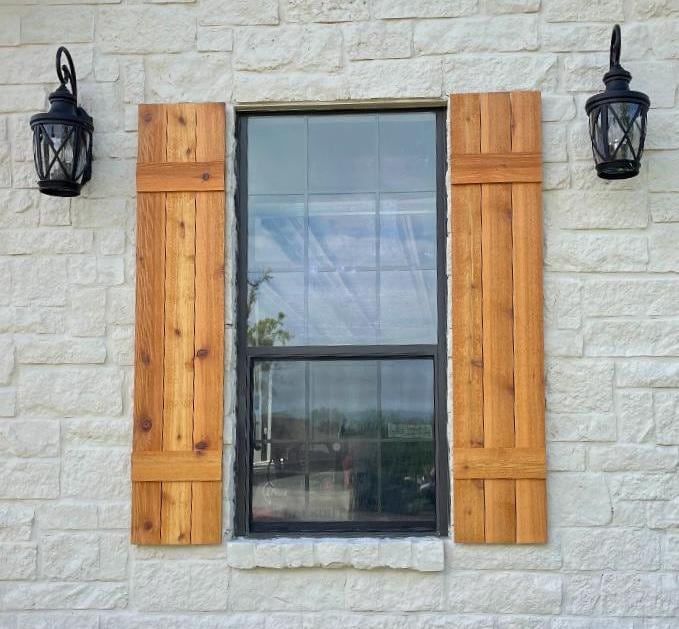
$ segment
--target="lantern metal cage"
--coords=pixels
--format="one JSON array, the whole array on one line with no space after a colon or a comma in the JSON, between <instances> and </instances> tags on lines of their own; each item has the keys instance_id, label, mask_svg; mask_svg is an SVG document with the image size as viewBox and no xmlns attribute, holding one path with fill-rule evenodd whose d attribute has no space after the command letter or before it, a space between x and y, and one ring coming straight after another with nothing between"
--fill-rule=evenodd
<instances>
[{"instance_id":1,"label":"lantern metal cage","mask_svg":"<svg viewBox=\"0 0 679 629\"><path fill-rule=\"evenodd\" d=\"M610 70L604 75L605 91L591 97L587 100L585 109L589 118L589 129L594 159L599 177L606 179L622 179L634 177L639 173L646 133L647 121L647 114L650 104L650 98L644 93L630 90L629 85L632 75L620 65L621 33L619 25L615 25L613 30L610 51Z\"/></svg>"},{"instance_id":2,"label":"lantern metal cage","mask_svg":"<svg viewBox=\"0 0 679 629\"><path fill-rule=\"evenodd\" d=\"M32 116L29 122L33 132L33 150L35 167L37 172L39 189L43 194L65 197L78 196L82 187L91 177L93 120L77 102L77 80L72 58L68 50L63 46L58 49L56 56L56 71L61 85L49 97L50 111ZM61 63L62 55L66 57L67 65ZM69 91L67 83L72 87Z\"/></svg>"}]
</instances>

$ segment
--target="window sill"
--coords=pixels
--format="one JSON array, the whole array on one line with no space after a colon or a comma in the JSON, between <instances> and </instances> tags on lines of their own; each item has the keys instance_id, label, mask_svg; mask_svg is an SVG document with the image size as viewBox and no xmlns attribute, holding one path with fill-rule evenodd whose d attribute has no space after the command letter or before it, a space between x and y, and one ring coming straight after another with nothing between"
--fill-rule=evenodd
<instances>
[{"instance_id":1,"label":"window sill","mask_svg":"<svg viewBox=\"0 0 679 629\"><path fill-rule=\"evenodd\" d=\"M247 539L238 539L227 542L227 561L230 567L242 570L260 568L278 569L301 568L344 568L349 567L366 570L382 568L405 569L421 572L439 572L444 570L444 538L431 536L414 538L325 538L321 539L301 538L276 538L267 540Z\"/></svg>"}]
</instances>

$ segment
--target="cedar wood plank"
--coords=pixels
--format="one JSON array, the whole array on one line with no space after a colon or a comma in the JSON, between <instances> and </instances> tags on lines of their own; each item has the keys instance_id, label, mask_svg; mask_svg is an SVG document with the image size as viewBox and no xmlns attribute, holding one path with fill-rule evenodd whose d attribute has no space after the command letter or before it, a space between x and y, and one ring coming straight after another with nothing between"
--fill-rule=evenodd
<instances>
[{"instance_id":1,"label":"cedar wood plank","mask_svg":"<svg viewBox=\"0 0 679 629\"><path fill-rule=\"evenodd\" d=\"M544 406L543 282L542 271L542 226L541 185L534 183L516 183L512 185L513 229L514 313L515 430L517 447L545 448ZM543 543L547 541L546 480L521 479L516 482L517 543ZM539 92L516 92L511 94L512 114L512 151L541 151L541 105Z\"/></svg>"},{"instance_id":2,"label":"cedar wood plank","mask_svg":"<svg viewBox=\"0 0 679 629\"><path fill-rule=\"evenodd\" d=\"M195 297L195 221L196 217L195 194L188 192L171 192L166 194L166 261L165 284L165 375L164 400L163 451L193 449L194 319ZM191 539L191 482L162 482L161 541L165 544L189 544ZM196 135L196 113L192 104L167 105L167 161L195 161Z\"/></svg>"},{"instance_id":3,"label":"cedar wood plank","mask_svg":"<svg viewBox=\"0 0 679 629\"><path fill-rule=\"evenodd\" d=\"M482 274L483 296L484 418L484 447L514 447L513 338L512 224L511 205L511 184L482 184ZM516 538L515 480L485 480L485 542L490 543L513 543ZM480 94L481 124L481 153L504 153L511 151L511 119L510 98L508 93Z\"/></svg>"},{"instance_id":4,"label":"cedar wood plank","mask_svg":"<svg viewBox=\"0 0 679 629\"><path fill-rule=\"evenodd\" d=\"M164 328L165 202L164 193L143 193L138 195L137 212L135 365L135 383L133 437L133 452L160 450L162 445ZM156 482L132 482L131 539L134 544L156 544L160 542L161 520L161 484ZM138 162L143 163L165 159L166 121L164 107L140 104L138 112L139 120Z\"/></svg>"},{"instance_id":5,"label":"cedar wood plank","mask_svg":"<svg viewBox=\"0 0 679 629\"><path fill-rule=\"evenodd\" d=\"M224 252L225 204L223 192L197 192L196 197L196 280L195 303L195 377L193 442L194 448L222 453L224 336ZM195 544L219 543L221 539L222 476L216 482L192 482L192 506L191 541ZM197 137L196 159L200 161L224 160L225 140L225 111L223 103L196 105L197 119L196 133Z\"/></svg>"},{"instance_id":6,"label":"cedar wood plank","mask_svg":"<svg viewBox=\"0 0 679 629\"><path fill-rule=\"evenodd\" d=\"M483 390L481 248L481 185L456 185L451 189L453 268L452 288L453 308L453 401L454 407L453 442L456 447L483 447ZM457 542L478 543L484 542L484 484L482 480L463 480L454 479L454 535ZM451 171L455 172L457 155L478 153L480 149L480 107L478 94L451 95Z\"/></svg>"}]
</instances>

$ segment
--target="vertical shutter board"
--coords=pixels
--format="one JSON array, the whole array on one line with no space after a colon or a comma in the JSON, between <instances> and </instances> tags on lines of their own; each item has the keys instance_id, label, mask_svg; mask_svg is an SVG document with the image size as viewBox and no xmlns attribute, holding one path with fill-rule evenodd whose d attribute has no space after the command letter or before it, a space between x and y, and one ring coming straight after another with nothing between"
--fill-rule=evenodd
<instances>
[{"instance_id":1,"label":"vertical shutter board","mask_svg":"<svg viewBox=\"0 0 679 629\"><path fill-rule=\"evenodd\" d=\"M514 296L515 390L516 447L544 447L545 440L544 417L544 351L542 310L543 306L541 185L536 183L518 183L512 185L514 216L513 244ZM517 543L538 543L547 541L546 512L546 481L537 479L518 479L516 483ZM520 92L512 94L512 150L518 152L539 152L541 148L541 117L540 94ZM529 347L532 351L521 351Z\"/></svg>"},{"instance_id":2,"label":"vertical shutter board","mask_svg":"<svg viewBox=\"0 0 679 629\"><path fill-rule=\"evenodd\" d=\"M456 447L483 447L483 379L481 275L481 185L475 184L455 187L451 195L454 210L452 218L453 302L453 376L454 403L453 442ZM454 484L455 540L461 542L484 542L484 482L480 480L460 480ZM478 94L451 96L451 142L453 163L457 154L479 153L481 140L480 119L480 107Z\"/></svg>"},{"instance_id":3,"label":"vertical shutter board","mask_svg":"<svg viewBox=\"0 0 679 629\"><path fill-rule=\"evenodd\" d=\"M194 370L193 366L195 318L195 233L196 209L195 192L167 192L166 197L166 256L165 279L165 354L163 450L192 450L193 444ZM191 540L191 482L162 482L161 539L166 544L188 544ZM194 108L190 105L181 104L167 106L167 141L166 162L193 162L196 157L196 117Z\"/></svg>"},{"instance_id":4,"label":"vertical shutter board","mask_svg":"<svg viewBox=\"0 0 679 629\"><path fill-rule=\"evenodd\" d=\"M133 447L135 451L160 450L162 445L164 329L165 197L164 193L142 194L138 197L137 224L135 366L135 388L133 420ZM156 544L160 542L161 508L161 484L157 482L133 482L132 487L132 504L131 535L133 543ZM143 105L139 109L139 136L138 163L159 162L165 159L166 122L164 111Z\"/></svg>"},{"instance_id":5,"label":"vertical shutter board","mask_svg":"<svg viewBox=\"0 0 679 629\"><path fill-rule=\"evenodd\" d=\"M224 313L224 234L225 224L223 192L202 192L196 194L196 299L195 322L195 383L193 448L222 451L223 415ZM221 538L222 482L193 482L192 487L192 543L199 544L218 543ZM222 158L224 149L214 138L223 138L225 133L224 108L214 103L197 111L197 149L196 156L198 161L210 161Z\"/></svg>"},{"instance_id":6,"label":"vertical shutter board","mask_svg":"<svg viewBox=\"0 0 679 629\"><path fill-rule=\"evenodd\" d=\"M544 452L544 396L543 361L541 178L539 163L541 148L539 92L517 92L513 93L452 95L451 100L453 267L453 325L454 443L456 448L518 448L528 448ZM508 480L493 478L475 478L465 471L454 483L455 541L497 543L538 543L546 541L546 482L520 465ZM485 165L471 181L480 182L480 252L470 256L473 229L469 223L478 202L468 178L457 173L455 156L479 152L469 140L478 127L474 117L475 102L480 112L480 166ZM489 166L497 157L511 152L531 155L537 165L528 177L519 173L500 180ZM480 372L482 376L481 405L469 406L469 371L470 341L478 333L482 338ZM470 316L470 276L475 273L470 258L481 266L482 316L477 320ZM471 481L481 486L482 506L470 499L467 486ZM476 413L482 422L481 438L471 439L470 427L477 425L471 414ZM465 160L460 160L460 168L464 170ZM481 521L482 535L477 531Z\"/></svg>"},{"instance_id":7,"label":"vertical shutter board","mask_svg":"<svg viewBox=\"0 0 679 629\"><path fill-rule=\"evenodd\" d=\"M489 447L514 447L513 316L512 225L511 184L482 184L482 251L484 388L484 446ZM490 543L514 542L516 534L515 480L489 480L484 481L485 507L485 540ZM511 152L511 106L509 93L480 95L481 123L481 152L494 154Z\"/></svg>"}]
</instances>

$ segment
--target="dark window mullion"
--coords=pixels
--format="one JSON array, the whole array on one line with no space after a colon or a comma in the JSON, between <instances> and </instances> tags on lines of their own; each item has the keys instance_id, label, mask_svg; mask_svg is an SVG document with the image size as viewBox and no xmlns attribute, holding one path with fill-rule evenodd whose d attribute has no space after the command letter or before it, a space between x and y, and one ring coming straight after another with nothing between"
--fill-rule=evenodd
<instances>
[{"instance_id":1,"label":"dark window mullion","mask_svg":"<svg viewBox=\"0 0 679 629\"><path fill-rule=\"evenodd\" d=\"M310 388L310 362L305 362L305 459L304 463L305 467L305 510L309 509L310 480L309 471L309 458L311 422L311 418L310 414L311 410L310 398L311 394Z\"/></svg>"},{"instance_id":2,"label":"dark window mullion","mask_svg":"<svg viewBox=\"0 0 679 629\"><path fill-rule=\"evenodd\" d=\"M248 358L279 360L292 359L319 359L323 360L337 358L375 359L386 358L433 358L439 353L439 345L367 345L341 346L254 346L246 349Z\"/></svg>"}]
</instances>

